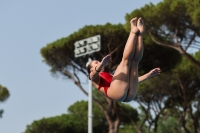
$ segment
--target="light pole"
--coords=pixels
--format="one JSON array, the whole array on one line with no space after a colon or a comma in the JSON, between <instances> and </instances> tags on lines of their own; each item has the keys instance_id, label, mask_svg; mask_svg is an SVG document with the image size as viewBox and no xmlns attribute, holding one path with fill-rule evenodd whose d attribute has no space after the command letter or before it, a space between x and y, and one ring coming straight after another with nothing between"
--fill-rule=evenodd
<instances>
[{"instance_id":1,"label":"light pole","mask_svg":"<svg viewBox=\"0 0 200 133\"><path fill-rule=\"evenodd\" d=\"M77 41L74 43L75 47L74 53L76 58L82 56L89 54L91 54L95 52L100 51L101 47L101 36L99 35L95 35L97 36L93 36L79 41ZM92 122L93 116L93 111L92 106L93 102L92 93L92 82L93 81L89 80L89 84L88 97L88 133L92 133L93 131L93 120ZM90 57L89 59L88 57L88 63L87 61L86 68L88 65L91 61Z\"/></svg>"}]
</instances>

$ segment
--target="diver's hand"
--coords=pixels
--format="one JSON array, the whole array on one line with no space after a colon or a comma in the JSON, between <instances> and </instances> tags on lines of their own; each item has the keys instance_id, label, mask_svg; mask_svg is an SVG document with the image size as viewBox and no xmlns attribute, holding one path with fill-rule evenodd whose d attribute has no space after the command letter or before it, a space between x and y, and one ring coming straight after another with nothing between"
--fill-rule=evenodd
<instances>
[{"instance_id":1,"label":"diver's hand","mask_svg":"<svg viewBox=\"0 0 200 133\"><path fill-rule=\"evenodd\" d=\"M101 64L103 66L107 65L111 59L111 55L110 54L106 56L102 59Z\"/></svg>"},{"instance_id":2,"label":"diver's hand","mask_svg":"<svg viewBox=\"0 0 200 133\"><path fill-rule=\"evenodd\" d=\"M160 74L161 73L161 69L159 68L156 68L152 69L149 73L149 77L152 77Z\"/></svg>"}]
</instances>

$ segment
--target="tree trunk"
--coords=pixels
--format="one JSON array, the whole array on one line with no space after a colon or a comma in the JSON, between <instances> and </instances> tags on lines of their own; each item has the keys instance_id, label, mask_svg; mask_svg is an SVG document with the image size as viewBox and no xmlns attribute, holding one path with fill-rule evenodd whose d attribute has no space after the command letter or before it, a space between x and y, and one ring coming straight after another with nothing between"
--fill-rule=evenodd
<instances>
[{"instance_id":1,"label":"tree trunk","mask_svg":"<svg viewBox=\"0 0 200 133\"><path fill-rule=\"evenodd\" d=\"M118 131L121 120L118 108L117 102L114 101L110 99L106 98L106 100L108 104L108 108L105 110L104 108L104 113L107 121L108 123L109 133L118 133Z\"/></svg>"},{"instance_id":2,"label":"tree trunk","mask_svg":"<svg viewBox=\"0 0 200 133\"><path fill-rule=\"evenodd\" d=\"M117 121L114 121L110 123L109 124L109 133L118 133L118 129L120 121L119 120L115 120Z\"/></svg>"}]
</instances>

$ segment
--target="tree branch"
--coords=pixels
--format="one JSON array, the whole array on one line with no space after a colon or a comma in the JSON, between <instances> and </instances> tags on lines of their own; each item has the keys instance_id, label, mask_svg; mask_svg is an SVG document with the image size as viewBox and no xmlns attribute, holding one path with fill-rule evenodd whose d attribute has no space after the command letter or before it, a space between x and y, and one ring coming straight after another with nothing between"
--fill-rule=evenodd
<instances>
[{"instance_id":1,"label":"tree branch","mask_svg":"<svg viewBox=\"0 0 200 133\"><path fill-rule=\"evenodd\" d=\"M153 41L154 42L157 44L162 46L169 47L178 51L181 53L184 52L180 47L182 46L178 47L177 48L176 44L165 44L158 41L157 41L151 33L149 30L149 34L151 38Z\"/></svg>"},{"instance_id":2,"label":"tree branch","mask_svg":"<svg viewBox=\"0 0 200 133\"><path fill-rule=\"evenodd\" d=\"M190 133L190 132L186 126L186 119L185 121L186 112L187 108L184 107L183 110L182 115L181 113L179 120L181 124L182 122L182 125L186 133Z\"/></svg>"},{"instance_id":3,"label":"tree branch","mask_svg":"<svg viewBox=\"0 0 200 133\"><path fill-rule=\"evenodd\" d=\"M151 33L150 31L149 34L150 35L152 40L157 44L163 46L171 48L176 50L180 52L178 53L180 53L185 57L192 63L200 69L200 62L198 61L190 55L191 54L186 53L186 50L185 52L181 46L179 47L173 46L177 44L165 44L160 42L155 39Z\"/></svg>"},{"instance_id":4,"label":"tree branch","mask_svg":"<svg viewBox=\"0 0 200 133\"><path fill-rule=\"evenodd\" d=\"M144 118L139 126L139 129L141 129L145 123L148 118L148 113L150 109L150 105L148 105L146 111L145 110L146 114ZM139 105L143 107L143 109L145 109L141 104Z\"/></svg>"},{"instance_id":5,"label":"tree branch","mask_svg":"<svg viewBox=\"0 0 200 133\"><path fill-rule=\"evenodd\" d=\"M196 33L194 32L190 40L185 49L186 52L189 47L190 47L196 36Z\"/></svg>"},{"instance_id":6,"label":"tree branch","mask_svg":"<svg viewBox=\"0 0 200 133\"><path fill-rule=\"evenodd\" d=\"M69 71L62 69L61 71L64 75L69 77L71 80L72 78L72 80L81 90L84 94L88 96L88 94L84 89L81 84L80 81L76 80L75 78Z\"/></svg>"},{"instance_id":7,"label":"tree branch","mask_svg":"<svg viewBox=\"0 0 200 133\"><path fill-rule=\"evenodd\" d=\"M198 61L189 54L187 53L183 53L181 54L185 57L198 68L200 69L200 62Z\"/></svg>"},{"instance_id":8,"label":"tree branch","mask_svg":"<svg viewBox=\"0 0 200 133\"><path fill-rule=\"evenodd\" d=\"M140 126L138 129L138 127L134 121L129 117L128 117L131 121L131 122L137 131L138 133L142 133ZM127 115L127 114L126 113L126 115Z\"/></svg>"},{"instance_id":9,"label":"tree branch","mask_svg":"<svg viewBox=\"0 0 200 133\"><path fill-rule=\"evenodd\" d=\"M175 32L174 37L178 45L179 43L180 45L180 41L178 41L177 32L178 34L178 30L179 29L175 28Z\"/></svg>"}]
</instances>

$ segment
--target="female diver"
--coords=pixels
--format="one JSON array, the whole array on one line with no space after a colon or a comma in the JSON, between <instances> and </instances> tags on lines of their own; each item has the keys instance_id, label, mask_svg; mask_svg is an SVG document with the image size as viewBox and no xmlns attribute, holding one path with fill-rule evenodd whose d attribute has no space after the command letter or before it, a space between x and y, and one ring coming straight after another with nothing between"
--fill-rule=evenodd
<instances>
[{"instance_id":1,"label":"female diver","mask_svg":"<svg viewBox=\"0 0 200 133\"><path fill-rule=\"evenodd\" d=\"M136 94L138 86L139 83L153 76L159 75L161 71L160 68L156 68L145 74L139 77L138 76L138 65L143 55L143 41L144 23L141 17L139 19L136 17L130 21L131 26L131 30L127 41L124 50L122 59L115 72L114 75L112 75L106 72L102 72L104 71L104 66L107 65L112 55L108 55L103 58L101 62L100 62L96 60L91 61L87 67L87 68L89 75L89 79L91 79L94 87L99 90L103 93L108 97L116 101L129 102L133 100Z\"/></svg>"}]
</instances>

